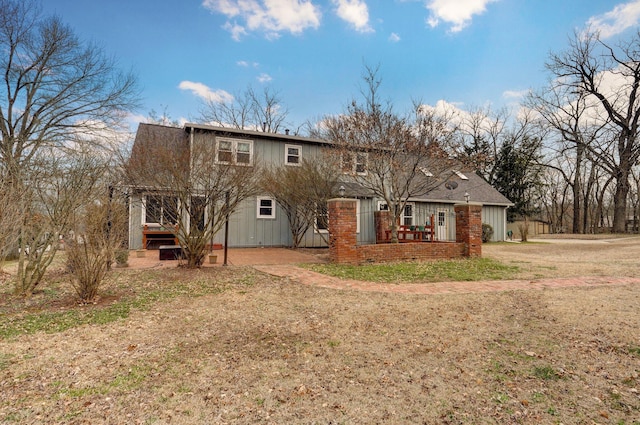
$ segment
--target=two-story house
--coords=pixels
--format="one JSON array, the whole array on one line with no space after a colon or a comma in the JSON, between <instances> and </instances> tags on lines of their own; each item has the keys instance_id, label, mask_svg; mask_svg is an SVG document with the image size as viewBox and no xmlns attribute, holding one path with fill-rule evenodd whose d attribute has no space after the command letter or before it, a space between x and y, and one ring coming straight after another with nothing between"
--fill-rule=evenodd
<instances>
[{"instance_id":1,"label":"two-story house","mask_svg":"<svg viewBox=\"0 0 640 425\"><path fill-rule=\"evenodd\" d=\"M250 167L254 164L297 167L303 158L321 160L323 151L333 145L328 141L286 134L280 134L216 127L198 124L185 124L182 128L140 123L134 143L134 152L137 145L160 143L180 151L204 143L215 146L211 160L217 163L234 164ZM455 227L454 204L470 200L483 204L483 222L491 225L494 230L493 240L504 240L506 235L506 210L512 203L474 173L456 171L446 178L447 184L436 188L423 196L410 199L404 211L401 225L423 225L434 217L438 240L455 240ZM291 234L287 218L274 199L266 195L257 195L242 202L229 219L228 247L291 246ZM145 229L170 225L166 199L170 194L160 193L153 187L141 185L129 187L129 248L134 249L151 247L145 235ZM345 197L357 198L357 239L360 244L376 243L374 211L384 209L386 205L346 179L344 186L346 190ZM319 207L315 225L305 234L300 247L326 247L327 218ZM354 173L367 173L366 155L355 154L350 162ZM153 149L146 153L145 162L154 167ZM224 232L218 232L212 243L224 243Z\"/></svg>"}]
</instances>

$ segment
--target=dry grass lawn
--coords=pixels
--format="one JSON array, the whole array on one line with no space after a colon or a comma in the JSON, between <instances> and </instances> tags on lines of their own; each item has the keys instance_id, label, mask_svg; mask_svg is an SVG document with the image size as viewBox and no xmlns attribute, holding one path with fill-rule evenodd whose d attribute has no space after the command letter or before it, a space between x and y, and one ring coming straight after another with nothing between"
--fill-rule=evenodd
<instances>
[{"instance_id":1,"label":"dry grass lawn","mask_svg":"<svg viewBox=\"0 0 640 425\"><path fill-rule=\"evenodd\" d=\"M102 309L131 293L174 291L174 296L133 307L127 318L104 324L88 324L50 333L41 332L0 339L0 424L527 424L640 424L640 285L629 285L451 295L422 296L323 289L269 276L248 268L218 268L199 271L167 270L118 271L111 280L100 305L79 307L60 301L65 295L63 283L54 284L27 303L10 297L8 282L0 283L0 321L12 321L30 312ZM483 246L485 255L521 267L521 278L588 275L640 276L640 239L619 240L548 244L491 244Z\"/></svg>"}]
</instances>

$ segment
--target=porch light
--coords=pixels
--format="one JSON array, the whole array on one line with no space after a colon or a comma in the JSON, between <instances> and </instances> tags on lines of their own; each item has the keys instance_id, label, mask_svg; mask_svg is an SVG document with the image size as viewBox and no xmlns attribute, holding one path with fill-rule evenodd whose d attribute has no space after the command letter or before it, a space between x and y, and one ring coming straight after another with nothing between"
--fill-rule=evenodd
<instances>
[{"instance_id":1,"label":"porch light","mask_svg":"<svg viewBox=\"0 0 640 425\"><path fill-rule=\"evenodd\" d=\"M465 191L464 196L466 203L469 203L470 197L469 193L467 191L466 193Z\"/></svg>"},{"instance_id":2,"label":"porch light","mask_svg":"<svg viewBox=\"0 0 640 425\"><path fill-rule=\"evenodd\" d=\"M345 194L346 190L344 186L345 185L341 185L339 188L339 194L341 198L343 198Z\"/></svg>"}]
</instances>

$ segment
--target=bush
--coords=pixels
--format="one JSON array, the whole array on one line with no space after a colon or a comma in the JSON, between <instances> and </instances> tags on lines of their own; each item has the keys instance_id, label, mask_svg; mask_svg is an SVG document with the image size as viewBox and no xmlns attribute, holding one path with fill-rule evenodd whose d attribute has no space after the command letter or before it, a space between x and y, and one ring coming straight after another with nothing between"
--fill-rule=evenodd
<instances>
[{"instance_id":1,"label":"bush","mask_svg":"<svg viewBox=\"0 0 640 425\"><path fill-rule=\"evenodd\" d=\"M482 227L482 243L486 243L490 241L493 235L494 231L491 225L483 222Z\"/></svg>"}]
</instances>

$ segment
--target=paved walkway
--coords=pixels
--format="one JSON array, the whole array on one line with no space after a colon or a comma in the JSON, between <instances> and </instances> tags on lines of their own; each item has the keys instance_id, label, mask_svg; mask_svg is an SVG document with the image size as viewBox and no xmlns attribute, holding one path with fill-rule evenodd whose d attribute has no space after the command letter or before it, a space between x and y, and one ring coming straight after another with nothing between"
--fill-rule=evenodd
<instances>
[{"instance_id":1,"label":"paved walkway","mask_svg":"<svg viewBox=\"0 0 640 425\"><path fill-rule=\"evenodd\" d=\"M342 279L329 276L291 265L255 265L254 269L276 276L290 278L303 284L335 289L394 293L417 294L438 294L469 293L499 291L572 287L635 284L640 284L640 278L616 277L583 277L550 279L518 280L446 282L415 284L397 284L379 283Z\"/></svg>"},{"instance_id":2,"label":"paved walkway","mask_svg":"<svg viewBox=\"0 0 640 425\"><path fill-rule=\"evenodd\" d=\"M599 276L547 279L456 282L443 282L416 284L388 284L341 279L314 272L294 265L302 263L326 263L326 254L321 250L320 255L312 250L294 250L283 248L234 248L228 250L228 264L232 266L251 266L260 271L275 276L289 278L302 284L342 290L354 290L393 293L420 294L445 294L534 289L613 285L640 284L640 278L616 277L603 277ZM179 261L160 261L158 251L149 250L143 258L137 258L135 252L130 252L129 267L133 269L158 268L168 268L177 267ZM204 263L204 267L221 267L223 260L223 250L213 251L218 255L217 264Z\"/></svg>"}]
</instances>

